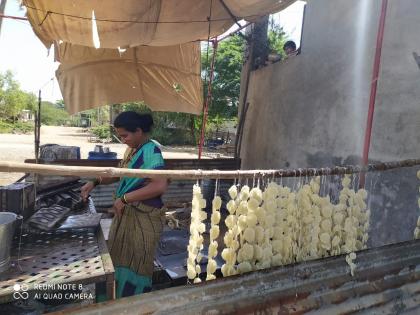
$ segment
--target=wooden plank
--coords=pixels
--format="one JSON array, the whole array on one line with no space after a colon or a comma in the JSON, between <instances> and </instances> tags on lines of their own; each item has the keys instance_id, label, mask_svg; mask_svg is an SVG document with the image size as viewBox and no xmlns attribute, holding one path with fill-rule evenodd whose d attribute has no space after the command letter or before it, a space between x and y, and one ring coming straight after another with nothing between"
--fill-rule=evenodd
<instances>
[{"instance_id":1,"label":"wooden plank","mask_svg":"<svg viewBox=\"0 0 420 315\"><path fill-rule=\"evenodd\" d=\"M115 300L115 290L116 288L114 275L115 271L108 249L103 233L101 228L99 228L97 234L99 251L101 255L102 261L106 276L106 294L108 300Z\"/></svg>"}]
</instances>

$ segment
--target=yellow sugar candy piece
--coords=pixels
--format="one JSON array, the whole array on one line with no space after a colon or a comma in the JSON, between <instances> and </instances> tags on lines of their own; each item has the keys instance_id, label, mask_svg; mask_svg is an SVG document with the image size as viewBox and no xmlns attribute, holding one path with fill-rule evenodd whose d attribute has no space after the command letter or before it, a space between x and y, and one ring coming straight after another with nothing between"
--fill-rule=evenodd
<instances>
[{"instance_id":1,"label":"yellow sugar candy piece","mask_svg":"<svg viewBox=\"0 0 420 315\"><path fill-rule=\"evenodd\" d=\"M226 261L228 261L231 257L233 253L233 250L230 248L224 248L221 254L222 258Z\"/></svg>"},{"instance_id":2,"label":"yellow sugar candy piece","mask_svg":"<svg viewBox=\"0 0 420 315\"><path fill-rule=\"evenodd\" d=\"M193 186L193 194L201 194L201 189L199 185L195 184Z\"/></svg>"},{"instance_id":3,"label":"yellow sugar candy piece","mask_svg":"<svg viewBox=\"0 0 420 315\"><path fill-rule=\"evenodd\" d=\"M261 207L257 207L257 208L254 213L257 217L258 222L261 224L263 224L265 221L266 213L265 209Z\"/></svg>"},{"instance_id":4,"label":"yellow sugar candy piece","mask_svg":"<svg viewBox=\"0 0 420 315\"><path fill-rule=\"evenodd\" d=\"M225 221L226 226L230 229L232 229L236 223L236 216L232 215L231 215L227 216L227 217Z\"/></svg>"},{"instance_id":5,"label":"yellow sugar candy piece","mask_svg":"<svg viewBox=\"0 0 420 315\"><path fill-rule=\"evenodd\" d=\"M282 252L283 246L283 241L281 240L273 240L272 243L272 248L273 252L277 254L278 253Z\"/></svg>"},{"instance_id":6,"label":"yellow sugar candy piece","mask_svg":"<svg viewBox=\"0 0 420 315\"><path fill-rule=\"evenodd\" d=\"M212 202L213 209L220 209L222 204L222 200L220 196L216 196L216 198L215 196Z\"/></svg>"},{"instance_id":7,"label":"yellow sugar candy piece","mask_svg":"<svg viewBox=\"0 0 420 315\"><path fill-rule=\"evenodd\" d=\"M216 276L212 274L207 274L206 278L206 282L207 281L215 280L216 278Z\"/></svg>"},{"instance_id":8,"label":"yellow sugar candy piece","mask_svg":"<svg viewBox=\"0 0 420 315\"><path fill-rule=\"evenodd\" d=\"M262 194L263 194L261 190L262 189L260 189L256 187L252 188L254 189L251 189L250 193L250 197L257 200L257 201L261 202L262 200Z\"/></svg>"},{"instance_id":9,"label":"yellow sugar candy piece","mask_svg":"<svg viewBox=\"0 0 420 315\"><path fill-rule=\"evenodd\" d=\"M218 235L219 237L219 233L220 231L219 226L215 225L210 228L210 239L212 240L217 239Z\"/></svg>"},{"instance_id":10,"label":"yellow sugar candy piece","mask_svg":"<svg viewBox=\"0 0 420 315\"><path fill-rule=\"evenodd\" d=\"M277 204L275 200L268 200L265 204L265 209L269 212L275 212L277 208Z\"/></svg>"},{"instance_id":11,"label":"yellow sugar candy piece","mask_svg":"<svg viewBox=\"0 0 420 315\"><path fill-rule=\"evenodd\" d=\"M238 225L240 230L242 231L246 229L247 225L247 216L243 214L239 216L238 221Z\"/></svg>"},{"instance_id":12,"label":"yellow sugar candy piece","mask_svg":"<svg viewBox=\"0 0 420 315\"><path fill-rule=\"evenodd\" d=\"M326 219L321 222L321 229L326 232L330 232L332 228L332 223L331 219Z\"/></svg>"},{"instance_id":13,"label":"yellow sugar candy piece","mask_svg":"<svg viewBox=\"0 0 420 315\"><path fill-rule=\"evenodd\" d=\"M253 227L257 224L258 220L256 215L253 213L248 213L248 215L246 217L246 223L248 227Z\"/></svg>"},{"instance_id":14,"label":"yellow sugar candy piece","mask_svg":"<svg viewBox=\"0 0 420 315\"><path fill-rule=\"evenodd\" d=\"M207 213L205 211L201 211L200 209L199 213L199 217L200 221L203 221L207 219Z\"/></svg>"},{"instance_id":15,"label":"yellow sugar candy piece","mask_svg":"<svg viewBox=\"0 0 420 315\"><path fill-rule=\"evenodd\" d=\"M251 272L252 270L252 266L249 261L244 261L239 264L237 268L238 268L238 272L242 274L243 273Z\"/></svg>"},{"instance_id":16,"label":"yellow sugar candy piece","mask_svg":"<svg viewBox=\"0 0 420 315\"><path fill-rule=\"evenodd\" d=\"M219 211L214 211L211 216L211 224L214 225L215 225L219 224L221 217L221 215Z\"/></svg>"},{"instance_id":17,"label":"yellow sugar candy piece","mask_svg":"<svg viewBox=\"0 0 420 315\"><path fill-rule=\"evenodd\" d=\"M340 243L341 239L340 241L340 237L338 237L337 235L333 237L332 242L331 242L333 247L338 247Z\"/></svg>"},{"instance_id":18,"label":"yellow sugar candy piece","mask_svg":"<svg viewBox=\"0 0 420 315\"><path fill-rule=\"evenodd\" d=\"M275 254L277 255L272 256L271 261L272 266L281 266L282 264L282 255L280 254Z\"/></svg>"},{"instance_id":19,"label":"yellow sugar candy piece","mask_svg":"<svg viewBox=\"0 0 420 315\"><path fill-rule=\"evenodd\" d=\"M244 201L248 200L249 196L250 188L246 185L244 186L243 186L240 192L239 196L241 200L246 200Z\"/></svg>"},{"instance_id":20,"label":"yellow sugar candy piece","mask_svg":"<svg viewBox=\"0 0 420 315\"><path fill-rule=\"evenodd\" d=\"M234 239L231 244L231 248L236 251L239 247L240 243L239 245L239 241Z\"/></svg>"},{"instance_id":21,"label":"yellow sugar candy piece","mask_svg":"<svg viewBox=\"0 0 420 315\"><path fill-rule=\"evenodd\" d=\"M343 187L349 187L349 186L351 182L350 176L347 174L346 174L343 179L342 182Z\"/></svg>"},{"instance_id":22,"label":"yellow sugar candy piece","mask_svg":"<svg viewBox=\"0 0 420 315\"><path fill-rule=\"evenodd\" d=\"M206 208L206 200L204 199L200 199L199 202L200 208Z\"/></svg>"},{"instance_id":23,"label":"yellow sugar candy piece","mask_svg":"<svg viewBox=\"0 0 420 315\"><path fill-rule=\"evenodd\" d=\"M342 213L338 212L339 213L335 213L333 217L334 224L339 225L343 222L344 218L344 215Z\"/></svg>"},{"instance_id":24,"label":"yellow sugar candy piece","mask_svg":"<svg viewBox=\"0 0 420 315\"><path fill-rule=\"evenodd\" d=\"M253 243L255 239L255 230L251 227L249 227L245 229L243 236L246 242L247 241L249 243Z\"/></svg>"},{"instance_id":25,"label":"yellow sugar candy piece","mask_svg":"<svg viewBox=\"0 0 420 315\"><path fill-rule=\"evenodd\" d=\"M228 271L229 265L225 264L223 264L221 268L221 271L224 277L227 277L228 275Z\"/></svg>"},{"instance_id":26,"label":"yellow sugar candy piece","mask_svg":"<svg viewBox=\"0 0 420 315\"><path fill-rule=\"evenodd\" d=\"M245 260L252 260L252 259L254 255L254 249L253 245L251 245L247 243L245 243L242 247L242 258Z\"/></svg>"},{"instance_id":27,"label":"yellow sugar candy piece","mask_svg":"<svg viewBox=\"0 0 420 315\"><path fill-rule=\"evenodd\" d=\"M254 230L255 232L255 239L258 244L261 244L263 242L264 238L264 228L261 226L256 226Z\"/></svg>"},{"instance_id":28,"label":"yellow sugar candy piece","mask_svg":"<svg viewBox=\"0 0 420 315\"><path fill-rule=\"evenodd\" d=\"M321 213L324 218L329 218L331 217L333 212L333 208L332 205L326 205L321 208Z\"/></svg>"},{"instance_id":29,"label":"yellow sugar candy piece","mask_svg":"<svg viewBox=\"0 0 420 315\"><path fill-rule=\"evenodd\" d=\"M226 205L226 207L230 214L234 214L236 210L236 205L234 200L230 200Z\"/></svg>"},{"instance_id":30,"label":"yellow sugar candy piece","mask_svg":"<svg viewBox=\"0 0 420 315\"><path fill-rule=\"evenodd\" d=\"M320 239L322 243L328 244L330 241L330 235L327 233L324 233L320 234Z\"/></svg>"},{"instance_id":31,"label":"yellow sugar candy piece","mask_svg":"<svg viewBox=\"0 0 420 315\"><path fill-rule=\"evenodd\" d=\"M262 246L256 245L252 246L254 247L254 259L257 260L261 260L263 256L263 251L261 247Z\"/></svg>"},{"instance_id":32,"label":"yellow sugar candy piece","mask_svg":"<svg viewBox=\"0 0 420 315\"><path fill-rule=\"evenodd\" d=\"M230 187L228 191L229 195L231 199L235 199L236 198L238 193L236 185L234 185Z\"/></svg>"},{"instance_id":33,"label":"yellow sugar candy piece","mask_svg":"<svg viewBox=\"0 0 420 315\"><path fill-rule=\"evenodd\" d=\"M217 267L217 264L215 260L213 259L209 259L208 262L206 272L207 270L207 274L212 274L216 271Z\"/></svg>"},{"instance_id":34,"label":"yellow sugar candy piece","mask_svg":"<svg viewBox=\"0 0 420 315\"><path fill-rule=\"evenodd\" d=\"M218 245L217 241L212 241L209 246L208 252L208 256L212 258L216 256L217 256L217 251Z\"/></svg>"},{"instance_id":35,"label":"yellow sugar candy piece","mask_svg":"<svg viewBox=\"0 0 420 315\"><path fill-rule=\"evenodd\" d=\"M420 237L420 228L418 227L416 227L414 231L414 237L415 239L419 239Z\"/></svg>"},{"instance_id":36,"label":"yellow sugar candy piece","mask_svg":"<svg viewBox=\"0 0 420 315\"><path fill-rule=\"evenodd\" d=\"M200 233L204 233L206 229L205 230L205 225L204 223L200 223L197 227L198 232Z\"/></svg>"},{"instance_id":37,"label":"yellow sugar candy piece","mask_svg":"<svg viewBox=\"0 0 420 315\"><path fill-rule=\"evenodd\" d=\"M255 211L259 205L261 203L256 199L251 197L248 201L247 204L248 209L249 209L253 211Z\"/></svg>"},{"instance_id":38,"label":"yellow sugar candy piece","mask_svg":"<svg viewBox=\"0 0 420 315\"><path fill-rule=\"evenodd\" d=\"M188 279L192 280L193 279L196 277L196 273L195 270L189 270L188 268L187 273L187 275Z\"/></svg>"}]
</instances>

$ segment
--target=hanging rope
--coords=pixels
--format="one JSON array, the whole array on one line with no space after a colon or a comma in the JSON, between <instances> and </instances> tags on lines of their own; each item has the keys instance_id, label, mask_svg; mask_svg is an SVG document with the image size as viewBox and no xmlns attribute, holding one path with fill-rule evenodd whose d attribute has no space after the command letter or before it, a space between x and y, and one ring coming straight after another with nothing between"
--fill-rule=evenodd
<instances>
[{"instance_id":1,"label":"hanging rope","mask_svg":"<svg viewBox=\"0 0 420 315\"><path fill-rule=\"evenodd\" d=\"M145 24L194 24L198 23L202 24L210 22L221 22L233 20L232 16L228 17L211 19L183 20L168 20L158 21L136 20L130 20L107 18L96 18L96 21L100 22L115 23ZM45 14L42 21L38 25L40 26L50 17L54 15L75 19L91 21L91 16L82 16L71 14L42 9L29 5L24 2L24 6L28 9L44 13ZM245 19L257 19L265 15L256 14L252 15L241 16L240 18ZM3 16L6 18L16 18L9 16ZM18 18L27 20L27 18L22 18L18 17ZM238 17L235 18L239 19Z\"/></svg>"}]
</instances>

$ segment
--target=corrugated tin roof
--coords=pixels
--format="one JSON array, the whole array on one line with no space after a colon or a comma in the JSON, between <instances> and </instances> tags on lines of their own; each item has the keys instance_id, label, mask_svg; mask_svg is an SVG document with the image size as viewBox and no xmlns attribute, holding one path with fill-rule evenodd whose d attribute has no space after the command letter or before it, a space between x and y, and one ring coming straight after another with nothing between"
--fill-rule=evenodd
<instances>
[{"instance_id":1,"label":"corrugated tin roof","mask_svg":"<svg viewBox=\"0 0 420 315\"><path fill-rule=\"evenodd\" d=\"M97 305L77 310L77 314L115 314L119 313L130 314L233 314L348 314L352 313L371 314L399 314L403 313L420 314L420 240L384 246L359 252L356 262L357 268L353 278L344 256L333 257L267 270L259 271L244 275L220 279L200 284L167 289Z\"/></svg>"}]
</instances>

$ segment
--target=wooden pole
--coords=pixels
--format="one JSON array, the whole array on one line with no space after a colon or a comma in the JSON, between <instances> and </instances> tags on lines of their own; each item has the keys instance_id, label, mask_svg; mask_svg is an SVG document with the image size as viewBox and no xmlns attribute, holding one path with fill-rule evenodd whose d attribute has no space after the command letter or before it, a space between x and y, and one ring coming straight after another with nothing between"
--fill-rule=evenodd
<instances>
[{"instance_id":1,"label":"wooden pole","mask_svg":"<svg viewBox=\"0 0 420 315\"><path fill-rule=\"evenodd\" d=\"M404 167L411 167L420 165L420 159L413 159L393 162L373 164L365 166L338 166L330 168L311 168L276 170L234 170L230 171L208 170L149 170L131 169L108 167L94 167L64 166L40 164L35 164L11 162L0 162L0 172L20 172L53 175L84 176L87 177L124 177L155 178L159 177L177 179L201 179L205 178L222 179L240 179L260 177L268 178L281 177L293 177L352 174L364 172L384 171Z\"/></svg>"},{"instance_id":2,"label":"wooden pole","mask_svg":"<svg viewBox=\"0 0 420 315\"><path fill-rule=\"evenodd\" d=\"M5 18L4 14L7 0L0 0L0 33L1 35L2 23L4 16Z\"/></svg>"}]
</instances>

